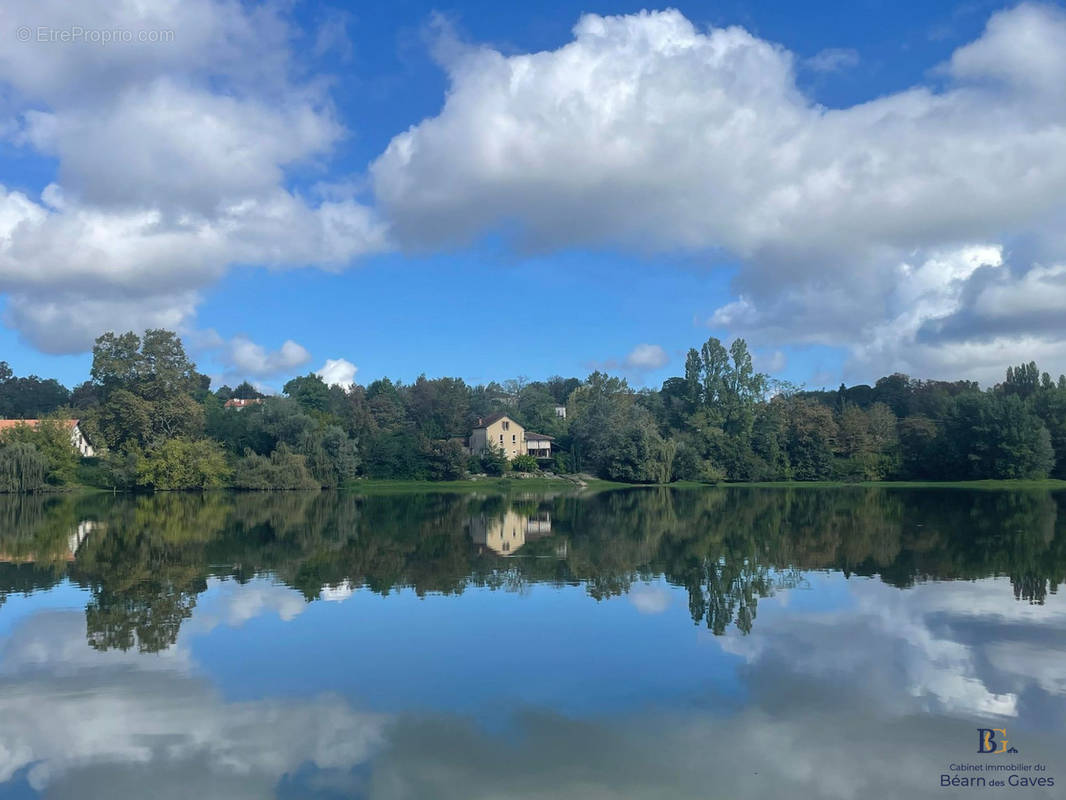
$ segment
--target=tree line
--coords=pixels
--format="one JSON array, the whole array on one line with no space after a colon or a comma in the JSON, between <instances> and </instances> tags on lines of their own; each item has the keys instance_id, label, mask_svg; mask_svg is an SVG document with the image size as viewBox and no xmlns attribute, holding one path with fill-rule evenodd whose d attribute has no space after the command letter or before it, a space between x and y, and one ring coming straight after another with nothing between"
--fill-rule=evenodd
<instances>
[{"instance_id":1,"label":"tree line","mask_svg":"<svg viewBox=\"0 0 1066 800\"><path fill-rule=\"evenodd\" d=\"M0 437L0 491L32 491L79 483L117 489L301 489L338 486L353 479L455 480L473 473L501 474L512 469L589 473L609 480L638 483L683 481L955 480L1066 477L1066 377L1053 378L1032 362L1008 368L1003 382L983 390L973 381L926 381L895 373L868 385L842 386L836 391L808 391L776 381L756 371L743 338L726 345L714 337L687 354L683 375L667 379L659 389L632 388L625 379L597 371L584 378L519 379L473 386L458 378L425 378L407 384L386 378L348 388L328 385L314 373L288 380L279 396L264 396L248 383L212 389L173 332L155 329L139 335L106 333L95 341L90 378L70 391L55 380L16 376L0 361L0 409L7 418L47 418L37 429L11 428ZM509 461L498 451L469 457L463 445L477 419L504 412L528 429L555 437L551 463L526 458ZM86 462L69 449L60 420L75 418L101 455ZM225 406L232 399L254 401L239 408Z\"/></svg>"}]
</instances>

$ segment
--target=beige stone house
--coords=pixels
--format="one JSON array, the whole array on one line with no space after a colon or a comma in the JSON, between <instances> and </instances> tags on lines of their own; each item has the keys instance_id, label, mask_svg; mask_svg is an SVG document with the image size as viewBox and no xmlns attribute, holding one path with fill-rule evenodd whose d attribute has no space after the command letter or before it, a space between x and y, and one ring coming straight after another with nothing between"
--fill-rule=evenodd
<instances>
[{"instance_id":1,"label":"beige stone house","mask_svg":"<svg viewBox=\"0 0 1066 800\"><path fill-rule=\"evenodd\" d=\"M552 437L530 432L506 414L496 414L478 421L469 439L469 452L476 455L482 453L491 445L500 448L509 461L519 455L531 454L539 458L550 458Z\"/></svg>"}]
</instances>

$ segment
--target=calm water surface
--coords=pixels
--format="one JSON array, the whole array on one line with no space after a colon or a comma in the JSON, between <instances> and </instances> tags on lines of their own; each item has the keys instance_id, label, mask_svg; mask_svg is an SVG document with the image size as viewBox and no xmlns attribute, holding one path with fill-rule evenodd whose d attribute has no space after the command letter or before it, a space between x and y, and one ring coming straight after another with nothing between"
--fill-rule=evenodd
<instances>
[{"instance_id":1,"label":"calm water surface","mask_svg":"<svg viewBox=\"0 0 1066 800\"><path fill-rule=\"evenodd\" d=\"M910 798L962 796L1066 797L1066 605L1056 589L1066 576L1066 495L1046 492L740 488L674 491L649 489L576 496L265 494L55 498L0 496L0 798L582 798ZM1010 775L1054 778L1055 787L941 788L942 774L1004 780ZM1018 753L979 754L979 728L995 729ZM988 764L1022 767L990 773Z\"/></svg>"}]
</instances>

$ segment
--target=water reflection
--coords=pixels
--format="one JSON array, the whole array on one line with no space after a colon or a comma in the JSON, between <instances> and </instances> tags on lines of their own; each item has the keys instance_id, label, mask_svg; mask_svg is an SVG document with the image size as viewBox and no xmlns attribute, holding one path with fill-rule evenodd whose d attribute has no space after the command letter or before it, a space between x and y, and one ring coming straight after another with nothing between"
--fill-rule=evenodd
<instances>
[{"instance_id":1,"label":"water reflection","mask_svg":"<svg viewBox=\"0 0 1066 800\"><path fill-rule=\"evenodd\" d=\"M461 593L468 585L518 589L534 584L581 585L597 600L626 593L634 582L660 575L686 590L691 618L719 636L732 626L747 634L754 627L760 599L801 583L809 570L835 569L846 575L874 575L901 589L922 581L1008 576L1017 600L1039 604L1063 582L1066 560L1060 495L1044 492L723 489L703 491L634 490L579 497L425 495L364 497L348 494L306 493L59 497L0 497L0 605L8 594L50 588L65 577L92 592L86 610L89 643L94 647L155 651L170 646L212 576L245 580L267 572L310 599L336 599L360 585L382 594L407 586L419 593Z\"/></svg>"},{"instance_id":2,"label":"water reflection","mask_svg":"<svg viewBox=\"0 0 1066 800\"><path fill-rule=\"evenodd\" d=\"M551 514L550 510L539 510L531 514L528 509L518 510L509 508L501 512L494 513L483 511L469 518L468 524L472 541L498 555L509 556L518 552L526 543L552 536ZM555 548L555 556L565 558L565 540Z\"/></svg>"},{"instance_id":3,"label":"water reflection","mask_svg":"<svg viewBox=\"0 0 1066 800\"><path fill-rule=\"evenodd\" d=\"M971 760L976 726L1007 727L1025 759L1056 765L1066 739L1066 604L1057 592L1066 565L1061 495L1045 493L732 489L701 491L638 490L579 497L359 496L321 493L0 498L0 797L484 798L943 797L937 777L951 761ZM1032 789L1032 797L1054 797L1056 789Z\"/></svg>"}]
</instances>

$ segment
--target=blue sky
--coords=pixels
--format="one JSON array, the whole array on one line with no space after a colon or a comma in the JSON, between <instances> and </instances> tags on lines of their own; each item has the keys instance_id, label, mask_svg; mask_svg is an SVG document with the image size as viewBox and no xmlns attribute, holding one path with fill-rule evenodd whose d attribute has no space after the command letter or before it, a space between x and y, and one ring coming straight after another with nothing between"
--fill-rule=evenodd
<instances>
[{"instance_id":1,"label":"blue sky","mask_svg":"<svg viewBox=\"0 0 1066 800\"><path fill-rule=\"evenodd\" d=\"M709 337L746 336L763 370L808 386L867 380L901 369L921 377L995 379L1008 364L1034 357L1055 374L1066 367L1060 299L1066 299L1064 129L1066 17L1060 4L715 2L674 4L676 12L639 14L646 5L622 2L527 4L394 2L380 7L192 1L186 4L89 2L74 9L56 2L14 2L0 16L8 35L0 44L0 299L0 356L20 374L54 375L71 385L87 377L87 346L102 329L159 326L179 328L202 368L220 381L252 380L269 387L338 359L335 380L447 375L478 382L609 369L645 386L681 371L684 351ZM173 31L171 42L54 42L40 36L76 28L127 33Z\"/></svg>"}]
</instances>

